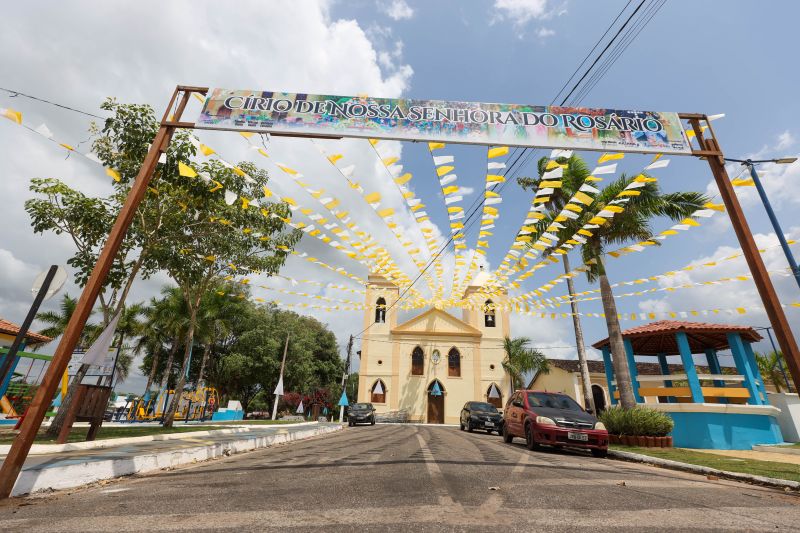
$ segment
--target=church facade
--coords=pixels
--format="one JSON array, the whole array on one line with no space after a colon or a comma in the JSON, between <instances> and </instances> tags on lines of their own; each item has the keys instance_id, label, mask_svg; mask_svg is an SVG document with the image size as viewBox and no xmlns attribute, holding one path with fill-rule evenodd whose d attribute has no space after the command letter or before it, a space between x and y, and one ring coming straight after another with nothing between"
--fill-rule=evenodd
<instances>
[{"instance_id":1,"label":"church facade","mask_svg":"<svg viewBox=\"0 0 800 533\"><path fill-rule=\"evenodd\" d=\"M463 309L461 319L441 309L432 308L401 324L397 323L398 309L394 304L399 296L399 288L381 276L370 275L366 293L366 307L363 327L368 329L363 333L359 374L358 402L372 402L378 414L393 411L406 411L409 421L416 422L458 424L463 404L469 401L485 401L502 407L510 390L510 379L501 365L504 358L503 338L510 335L508 311L494 310L493 306L502 303L506 296L484 302L485 309ZM465 299L478 292L489 276L482 271L465 291Z\"/></svg>"}]
</instances>

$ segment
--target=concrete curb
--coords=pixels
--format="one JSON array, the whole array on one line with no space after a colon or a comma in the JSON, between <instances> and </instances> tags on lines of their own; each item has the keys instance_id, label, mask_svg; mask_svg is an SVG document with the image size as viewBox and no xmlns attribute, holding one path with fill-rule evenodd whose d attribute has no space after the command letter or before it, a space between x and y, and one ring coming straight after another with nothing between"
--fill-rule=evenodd
<instances>
[{"instance_id":1,"label":"concrete curb","mask_svg":"<svg viewBox=\"0 0 800 533\"><path fill-rule=\"evenodd\" d=\"M611 458L654 465L670 469L705 475L713 475L723 478L786 489L800 490L800 482L766 477L735 472L725 471L712 468L639 454L628 452L613 450L609 450L608 455Z\"/></svg>"},{"instance_id":2,"label":"concrete curb","mask_svg":"<svg viewBox=\"0 0 800 533\"><path fill-rule=\"evenodd\" d=\"M145 473L211 459L308 438L341 430L344 426L336 424L271 434L247 437L237 440L153 453L144 453L127 457L95 461L76 461L71 464L49 467L45 465L22 470L10 496L20 496L39 491L69 489L99 481L134 474Z\"/></svg>"},{"instance_id":3,"label":"concrete curb","mask_svg":"<svg viewBox=\"0 0 800 533\"><path fill-rule=\"evenodd\" d=\"M255 429L277 427L275 428L305 426L318 424L318 422L303 422L305 423L266 425L247 425L227 427L219 426L223 429L213 430L206 430L190 432L180 432L157 435L108 439L60 444L33 444L28 455L41 455L71 451L106 448L120 445L156 441L161 441L191 437L201 437L249 432ZM11 445L0 445L0 456L8 455Z\"/></svg>"}]
</instances>

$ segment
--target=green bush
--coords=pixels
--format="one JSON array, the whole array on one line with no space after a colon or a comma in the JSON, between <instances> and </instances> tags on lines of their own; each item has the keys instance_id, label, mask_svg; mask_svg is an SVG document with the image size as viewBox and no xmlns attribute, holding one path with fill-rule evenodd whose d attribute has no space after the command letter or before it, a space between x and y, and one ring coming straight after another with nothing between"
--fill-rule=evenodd
<instances>
[{"instance_id":1,"label":"green bush","mask_svg":"<svg viewBox=\"0 0 800 533\"><path fill-rule=\"evenodd\" d=\"M600 414L598 418L606 427L610 434L660 437L665 436L672 431L674 424L673 420L666 414L643 406L637 406L632 409L625 409L618 406L607 409Z\"/></svg>"}]
</instances>

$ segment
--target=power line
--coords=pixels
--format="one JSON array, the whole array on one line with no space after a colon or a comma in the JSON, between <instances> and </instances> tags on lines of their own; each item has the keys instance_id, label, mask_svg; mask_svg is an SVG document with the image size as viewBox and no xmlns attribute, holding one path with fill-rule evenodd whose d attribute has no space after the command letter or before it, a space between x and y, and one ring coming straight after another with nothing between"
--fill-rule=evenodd
<instances>
[{"instance_id":1,"label":"power line","mask_svg":"<svg viewBox=\"0 0 800 533\"><path fill-rule=\"evenodd\" d=\"M82 114L88 116L103 120L107 117L102 117L91 113L80 110L42 98L26 94L19 91L11 90L6 88L0 87L1 90L11 94L11 97L16 97L20 96L44 103L57 107Z\"/></svg>"}]
</instances>

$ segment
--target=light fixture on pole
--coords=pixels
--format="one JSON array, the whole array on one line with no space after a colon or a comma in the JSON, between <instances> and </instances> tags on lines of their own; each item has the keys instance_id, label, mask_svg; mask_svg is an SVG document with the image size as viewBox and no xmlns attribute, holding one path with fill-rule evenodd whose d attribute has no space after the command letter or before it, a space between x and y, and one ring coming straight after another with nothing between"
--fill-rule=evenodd
<instances>
[{"instance_id":1,"label":"light fixture on pole","mask_svg":"<svg viewBox=\"0 0 800 533\"><path fill-rule=\"evenodd\" d=\"M726 161L735 162L739 163L748 167L753 181L777 236L789 264L792 274L800 288L800 270L774 212L758 175L755 165L761 163L791 164L797 161L797 157L784 157L780 158L767 160L754 160L748 159L744 160L725 158Z\"/></svg>"}]
</instances>

